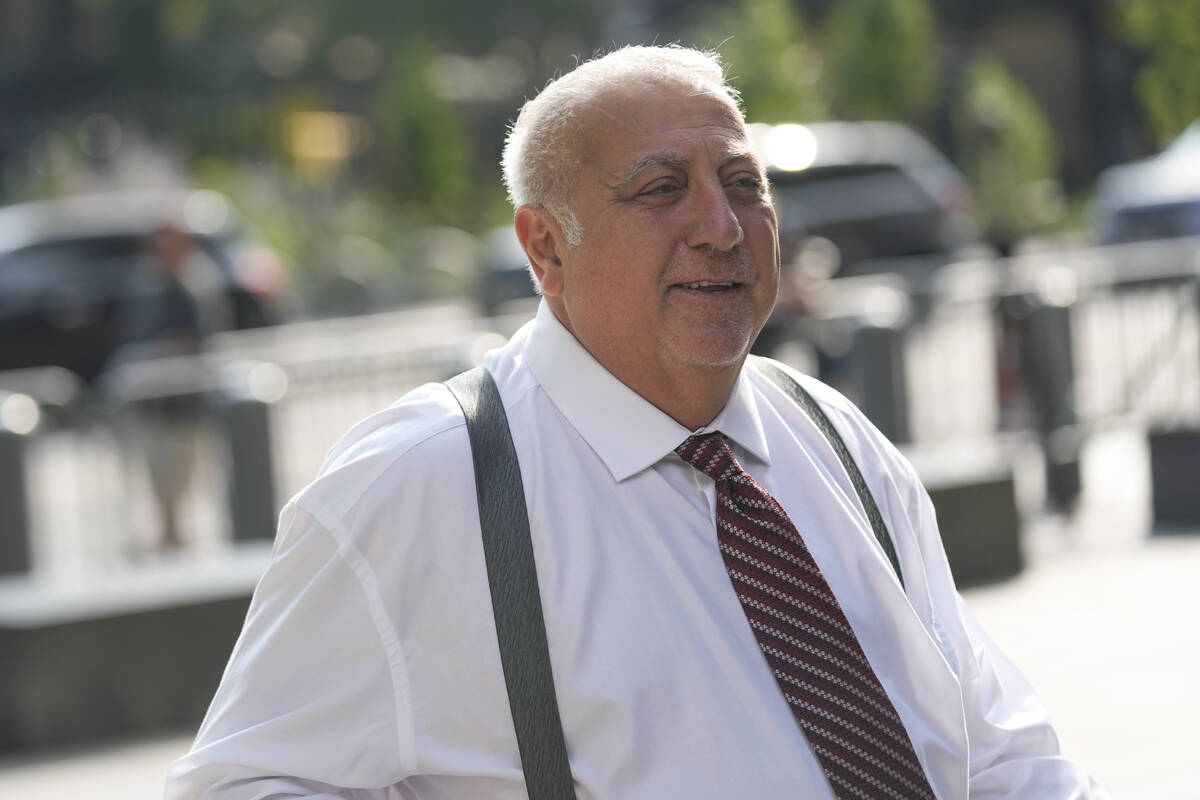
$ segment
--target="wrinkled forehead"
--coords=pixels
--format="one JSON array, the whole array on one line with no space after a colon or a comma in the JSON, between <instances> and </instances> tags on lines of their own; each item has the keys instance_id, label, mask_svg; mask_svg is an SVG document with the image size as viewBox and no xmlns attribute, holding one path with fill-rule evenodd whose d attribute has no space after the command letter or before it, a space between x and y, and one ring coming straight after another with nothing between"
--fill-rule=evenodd
<instances>
[{"instance_id":1,"label":"wrinkled forehead","mask_svg":"<svg viewBox=\"0 0 1200 800\"><path fill-rule=\"evenodd\" d=\"M616 86L594 97L578 110L573 148L579 161L586 162L601 154L612 156L614 151L633 150L671 134L691 131L716 135L727 141L729 149L750 151L747 132L741 112L736 103L718 87L649 81L643 81L630 85ZM639 156L631 152L626 155L635 159Z\"/></svg>"},{"instance_id":2,"label":"wrinkled forehead","mask_svg":"<svg viewBox=\"0 0 1200 800\"><path fill-rule=\"evenodd\" d=\"M695 106L702 103L722 113L731 125L735 125L744 131L744 119L738 104L719 86L698 82L692 83L643 75L629 80L616 82L592 95L580 108L583 115L594 113L609 116L631 110L652 110L667 111L683 105Z\"/></svg>"}]
</instances>

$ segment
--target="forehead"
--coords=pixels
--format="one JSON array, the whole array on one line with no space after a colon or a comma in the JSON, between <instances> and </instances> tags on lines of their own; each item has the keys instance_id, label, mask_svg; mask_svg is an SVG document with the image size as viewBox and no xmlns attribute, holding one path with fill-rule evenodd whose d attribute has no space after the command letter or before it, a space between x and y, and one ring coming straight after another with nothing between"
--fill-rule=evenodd
<instances>
[{"instance_id":1,"label":"forehead","mask_svg":"<svg viewBox=\"0 0 1200 800\"><path fill-rule=\"evenodd\" d=\"M745 126L736 108L728 98L713 91L699 91L686 87L652 85L613 91L599 98L588 106L581 118L580 157L584 165L602 171L622 171L647 158L668 155L687 161L702 155L722 160L739 155L751 156Z\"/></svg>"}]
</instances>

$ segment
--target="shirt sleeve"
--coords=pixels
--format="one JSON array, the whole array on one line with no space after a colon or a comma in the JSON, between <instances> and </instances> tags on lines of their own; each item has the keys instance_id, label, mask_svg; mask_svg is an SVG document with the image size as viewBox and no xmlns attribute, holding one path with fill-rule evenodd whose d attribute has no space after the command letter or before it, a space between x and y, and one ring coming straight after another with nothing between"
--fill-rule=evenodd
<instances>
[{"instance_id":1,"label":"shirt sleeve","mask_svg":"<svg viewBox=\"0 0 1200 800\"><path fill-rule=\"evenodd\" d=\"M954 586L939 535L933 504L913 473L912 478L916 531L935 616L936 633L947 647L960 681L969 745L969 796L974 800L995 800L1018 797L1028 800L1107 800L1108 796L1080 766L1062 756L1057 736L1042 701L1018 668L980 627Z\"/></svg>"},{"instance_id":2,"label":"shirt sleeve","mask_svg":"<svg viewBox=\"0 0 1200 800\"><path fill-rule=\"evenodd\" d=\"M404 779L402 766L410 756L398 713L406 694L401 658L390 642L378 597L360 555L294 502L283 510L273 558L254 594L241 635L191 751L170 768L165 799L303 797L367 799L386 796L387 787Z\"/></svg>"}]
</instances>

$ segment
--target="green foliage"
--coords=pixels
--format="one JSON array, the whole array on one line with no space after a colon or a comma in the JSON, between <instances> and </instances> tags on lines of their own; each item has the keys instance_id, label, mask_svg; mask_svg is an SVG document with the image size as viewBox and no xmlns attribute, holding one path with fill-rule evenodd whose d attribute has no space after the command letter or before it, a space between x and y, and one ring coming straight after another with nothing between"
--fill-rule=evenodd
<instances>
[{"instance_id":1,"label":"green foliage","mask_svg":"<svg viewBox=\"0 0 1200 800\"><path fill-rule=\"evenodd\" d=\"M926 0L840 0L830 13L825 30L825 83L835 116L850 119L874 119L912 122L920 119L933 105L937 97L937 56L938 32L935 18Z\"/></svg>"},{"instance_id":2,"label":"green foliage","mask_svg":"<svg viewBox=\"0 0 1200 800\"><path fill-rule=\"evenodd\" d=\"M308 297L308 311L318 314L351 313L464 292L479 257L469 246L460 244L449 258L441 256L449 229L432 227L425 206L414 203L404 204L360 181L316 181L288 168L284 162L247 165L209 156L195 163L195 185L218 190L235 199L238 209L254 236L268 243L281 255L299 289ZM451 242L470 238L459 230Z\"/></svg>"},{"instance_id":3,"label":"green foliage","mask_svg":"<svg viewBox=\"0 0 1200 800\"><path fill-rule=\"evenodd\" d=\"M108 110L153 153L170 152L193 183L229 193L263 238L283 253L301 287L313 287L345 277L394 287L396 296L427 298L461 282L462 276L424 253L471 250L449 228L481 231L510 216L496 165L505 119L514 114L526 81L541 85L548 71L545 42L577 41L580 32L596 29L600 12L591 0L530 0L517 6L485 0L443 0L433 3L357 0L351 4L308 0L74 0L79 14L74 27L96 39L94 78L89 76L89 110ZM81 113L64 108L75 98L67 92L38 101L56 112L26 150L35 157L0 164L0 192L14 199L69 191L80 175L95 166L75 143ZM459 97L445 88L455 77L431 72L446 56L484 65L476 70L488 78L486 54L496 54L506 44L523 57L492 96ZM0 101L21 104L40 61L30 60L30 74L0 75Z\"/></svg>"},{"instance_id":4,"label":"green foliage","mask_svg":"<svg viewBox=\"0 0 1200 800\"><path fill-rule=\"evenodd\" d=\"M1145 49L1150 57L1136 78L1135 90L1160 146L1172 140L1200 115L1200 0L1125 0L1115 7L1113 23L1120 35L1132 44Z\"/></svg>"},{"instance_id":5,"label":"green foliage","mask_svg":"<svg viewBox=\"0 0 1200 800\"><path fill-rule=\"evenodd\" d=\"M968 69L956 107L955 124L962 165L974 188L978 218L998 244L1009 244L1019 237L1057 220L1063 214L1055 180L1059 159L1055 136L1040 107L1029 91L994 58L984 57L975 61Z\"/></svg>"},{"instance_id":6,"label":"green foliage","mask_svg":"<svg viewBox=\"0 0 1200 800\"><path fill-rule=\"evenodd\" d=\"M742 0L734 7L713 7L692 36L706 46L719 50L730 71L730 82L740 91L748 120L773 123L824 118L826 111L817 88L817 81L820 71L820 59L815 49L807 42L803 22L787 0Z\"/></svg>"},{"instance_id":7,"label":"green foliage","mask_svg":"<svg viewBox=\"0 0 1200 800\"><path fill-rule=\"evenodd\" d=\"M445 100L432 93L427 76L427 68L432 54L429 49L412 46L403 49L396 57L378 93L370 119L374 126L374 170L369 180L398 196L426 204L432 217L444 223L469 218L475 208L471 194L471 181L477 170L471 145L458 112Z\"/></svg>"}]
</instances>

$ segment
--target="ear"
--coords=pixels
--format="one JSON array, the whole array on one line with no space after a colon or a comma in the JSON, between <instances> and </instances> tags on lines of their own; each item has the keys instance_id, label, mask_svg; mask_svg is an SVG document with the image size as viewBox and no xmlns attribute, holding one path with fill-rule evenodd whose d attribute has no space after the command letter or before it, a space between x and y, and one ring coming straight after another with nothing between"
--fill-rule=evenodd
<instances>
[{"instance_id":1,"label":"ear","mask_svg":"<svg viewBox=\"0 0 1200 800\"><path fill-rule=\"evenodd\" d=\"M543 296L555 297L561 295L563 286L563 272L562 255L565 251L565 238L558 224L546 210L535 206L525 205L516 210L514 223L517 235L540 285Z\"/></svg>"}]
</instances>

